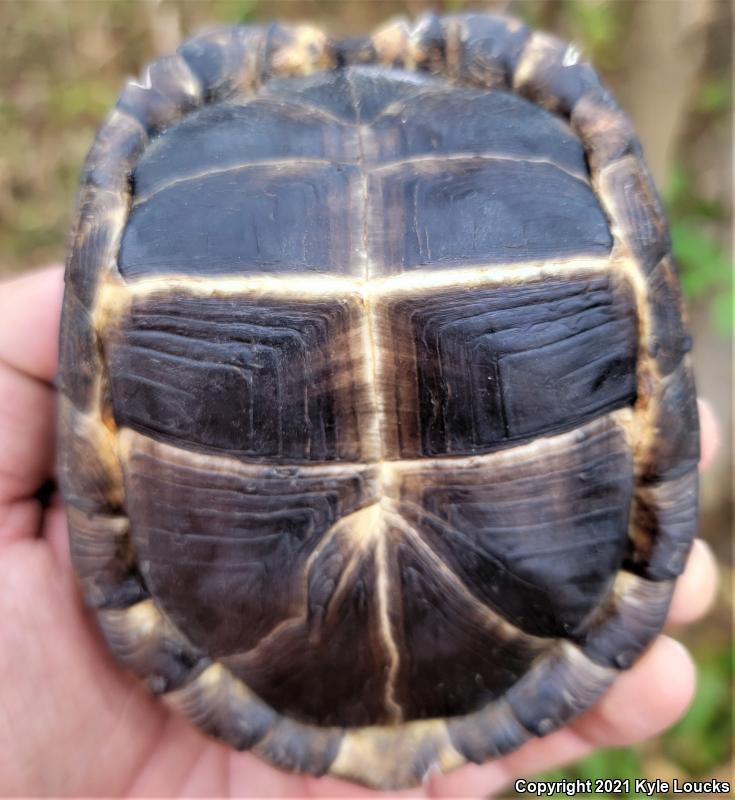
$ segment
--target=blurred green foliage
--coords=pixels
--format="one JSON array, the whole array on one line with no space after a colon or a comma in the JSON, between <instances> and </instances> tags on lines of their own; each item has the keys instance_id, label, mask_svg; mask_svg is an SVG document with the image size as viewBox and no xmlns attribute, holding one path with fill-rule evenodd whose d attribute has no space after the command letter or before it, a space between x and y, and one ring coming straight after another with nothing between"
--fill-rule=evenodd
<instances>
[{"instance_id":1,"label":"blurred green foliage","mask_svg":"<svg viewBox=\"0 0 735 800\"><path fill-rule=\"evenodd\" d=\"M729 212L719 202L709 200L698 194L694 178L680 162L673 168L664 197L670 221L673 250L680 271L683 293L692 301L709 301L714 323L723 335L730 336L735 326L733 311L735 300L732 259L715 234L729 225Z\"/></svg>"},{"instance_id":2,"label":"blurred green foliage","mask_svg":"<svg viewBox=\"0 0 735 800\"><path fill-rule=\"evenodd\" d=\"M619 43L625 31L629 15L629 4L619 2L619 0L564 0L564 11L569 21L570 33L575 40L584 43L586 54L599 69L613 69L619 66L622 53Z\"/></svg>"},{"instance_id":3,"label":"blurred green foliage","mask_svg":"<svg viewBox=\"0 0 735 800\"><path fill-rule=\"evenodd\" d=\"M669 759L678 764L689 774L697 776L707 775L732 757L732 692L731 677L735 654L732 644L724 643L720 646L702 648L698 653L698 682L696 699L683 719L663 737L663 751Z\"/></svg>"}]
</instances>

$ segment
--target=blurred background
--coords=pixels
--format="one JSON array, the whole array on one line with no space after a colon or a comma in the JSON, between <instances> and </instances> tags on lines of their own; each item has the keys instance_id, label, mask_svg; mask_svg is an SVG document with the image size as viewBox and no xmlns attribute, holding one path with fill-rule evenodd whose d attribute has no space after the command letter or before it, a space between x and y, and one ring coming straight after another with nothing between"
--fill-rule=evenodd
<instances>
[{"instance_id":1,"label":"blurred background","mask_svg":"<svg viewBox=\"0 0 735 800\"><path fill-rule=\"evenodd\" d=\"M722 445L715 463L703 478L701 535L711 543L720 562L721 582L717 605L708 618L693 629L675 633L692 649L700 671L696 700L683 720L663 736L633 749L607 750L548 777L733 778L732 678L733 674L732 537L732 345L733 321L732 214L732 6L729 0L523 0L498 2L355 0L79 0L0 0L0 277L63 259L80 168L97 126L113 103L124 79L139 74L146 62L175 48L181 39L209 25L244 23L280 19L315 21L334 35L359 35L390 16L480 9L504 11L580 44L637 126L650 166L665 199L689 311L699 392L712 403L722 427Z\"/></svg>"}]
</instances>

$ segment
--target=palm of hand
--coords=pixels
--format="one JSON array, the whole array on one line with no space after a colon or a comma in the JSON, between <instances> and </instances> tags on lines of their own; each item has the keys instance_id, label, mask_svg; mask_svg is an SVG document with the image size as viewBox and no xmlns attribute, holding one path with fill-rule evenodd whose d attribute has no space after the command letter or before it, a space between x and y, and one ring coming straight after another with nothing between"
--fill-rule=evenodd
<instances>
[{"instance_id":1,"label":"palm of hand","mask_svg":"<svg viewBox=\"0 0 735 800\"><path fill-rule=\"evenodd\" d=\"M52 473L54 444L53 426L57 328L62 288L61 270L54 267L5 284L0 293L0 528L3 571L0 598L0 792L5 795L266 796L368 797L380 794L333 779L314 779L280 773L247 753L237 753L197 732L187 721L169 711L112 662L79 599L68 556L63 510L56 498L45 510L33 494ZM675 641L661 635L630 672L624 673L597 705L565 728L542 739L531 741L513 754L480 767L467 766L447 776L433 775L422 788L398 794L402 796L469 797L491 794L519 776L531 774L579 758L599 746L618 746L645 739L671 724L683 712L693 693L694 671L687 652ZM711 600L715 584L713 562L706 548L698 541L676 591L669 618L670 625L689 622L702 614ZM705 453L714 438L708 413L702 417Z\"/></svg>"}]
</instances>

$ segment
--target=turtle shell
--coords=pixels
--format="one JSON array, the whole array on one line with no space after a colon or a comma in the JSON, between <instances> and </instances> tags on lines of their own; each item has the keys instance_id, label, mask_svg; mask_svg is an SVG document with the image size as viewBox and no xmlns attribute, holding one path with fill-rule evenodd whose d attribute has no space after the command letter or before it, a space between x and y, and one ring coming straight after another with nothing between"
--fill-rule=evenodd
<instances>
[{"instance_id":1,"label":"turtle shell","mask_svg":"<svg viewBox=\"0 0 735 800\"><path fill-rule=\"evenodd\" d=\"M495 757L556 728L592 703L659 631L695 530L698 444L695 394L666 222L630 123L572 47L506 18L475 14L393 23L366 40L334 43L310 27L227 28L195 38L127 85L88 155L67 271L61 344L60 473L67 502L73 560L107 642L117 657L205 730L286 769L334 775L386 789L412 785L428 772Z\"/></svg>"}]
</instances>

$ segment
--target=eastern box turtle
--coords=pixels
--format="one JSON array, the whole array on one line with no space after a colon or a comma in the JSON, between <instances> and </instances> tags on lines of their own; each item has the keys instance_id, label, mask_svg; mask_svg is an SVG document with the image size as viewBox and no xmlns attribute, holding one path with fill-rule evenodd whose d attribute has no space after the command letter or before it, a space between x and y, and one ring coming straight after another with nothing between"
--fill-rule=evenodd
<instances>
[{"instance_id":1,"label":"eastern box turtle","mask_svg":"<svg viewBox=\"0 0 735 800\"><path fill-rule=\"evenodd\" d=\"M696 528L698 427L687 332L666 222L632 126L575 48L506 17L471 14L392 22L365 40L332 41L311 26L234 27L202 34L150 66L141 82L129 81L88 154L67 270L61 342L60 467L75 566L108 645L122 662L206 731L288 770L334 775L381 788L414 785L431 769L484 761L554 729L591 704L658 633Z\"/></svg>"}]
</instances>

